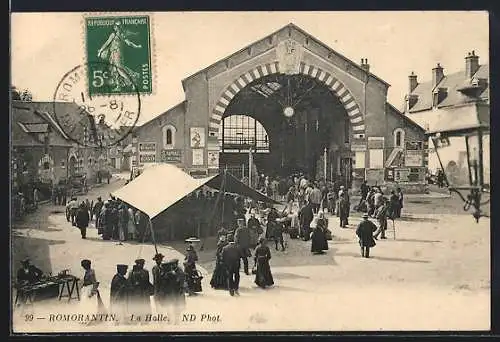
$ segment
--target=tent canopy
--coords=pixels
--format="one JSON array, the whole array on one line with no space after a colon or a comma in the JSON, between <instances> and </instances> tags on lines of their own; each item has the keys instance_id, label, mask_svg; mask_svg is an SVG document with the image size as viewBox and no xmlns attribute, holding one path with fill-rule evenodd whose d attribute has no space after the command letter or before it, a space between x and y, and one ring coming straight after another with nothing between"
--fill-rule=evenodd
<instances>
[{"instance_id":1,"label":"tent canopy","mask_svg":"<svg viewBox=\"0 0 500 342\"><path fill-rule=\"evenodd\" d=\"M227 173L205 178L196 179L187 174L176 166L167 164L160 164L145 169L142 174L123 187L112 193L113 196L133 206L146 214L152 219L191 193L204 185L215 189L238 194L249 197L255 200L270 203L279 203L246 185L233 176Z\"/></svg>"}]
</instances>

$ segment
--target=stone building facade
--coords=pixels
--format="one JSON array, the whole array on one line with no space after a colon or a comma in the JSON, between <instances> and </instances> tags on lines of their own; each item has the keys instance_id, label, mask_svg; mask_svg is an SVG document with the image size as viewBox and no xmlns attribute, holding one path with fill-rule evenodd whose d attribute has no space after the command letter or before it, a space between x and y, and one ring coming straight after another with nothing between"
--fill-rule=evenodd
<instances>
[{"instance_id":1,"label":"stone building facade","mask_svg":"<svg viewBox=\"0 0 500 342\"><path fill-rule=\"evenodd\" d=\"M424 183L425 157L424 130L387 102L387 92L390 85L372 73L366 58L358 64L341 55L293 24L289 25L192 75L181 81L186 96L184 101L137 128L133 154L139 165L150 162L162 162L175 163L192 175L203 176L216 174L222 166L220 160L224 118L253 108L255 116L270 133L278 125L290 121L288 116L315 115L319 118L339 117L338 125L332 124L332 132L337 132L341 126L342 134L330 133L331 141L318 142L315 163L323 165L326 157L327 176L341 174L350 179L349 185L357 187L365 177L370 184L393 182L390 170L397 161L398 154L405 156L408 148L413 151L408 154L413 169L403 174L413 173L413 177L399 177L399 182ZM266 102L273 94L259 99L257 93L249 94L257 86L277 84L276 88L284 88L287 79L311 82L321 97L316 103L311 98L307 107L290 109L268 106ZM322 130L320 119L316 119L316 133ZM280 134L279 130L268 137L277 141ZM396 146L396 134L400 145ZM315 174L321 174L318 167ZM408 142L419 142L412 145Z\"/></svg>"},{"instance_id":2,"label":"stone building facade","mask_svg":"<svg viewBox=\"0 0 500 342\"><path fill-rule=\"evenodd\" d=\"M90 147L83 147L70 140L63 129L54 118L54 105L60 111L79 111L78 106L68 103L35 102L13 101L12 105L11 136L11 166L12 184L15 189L24 185L35 183L43 187L48 191L52 185L67 181L71 177L85 175L89 184L96 181L97 171L107 168L107 151Z\"/></svg>"},{"instance_id":3,"label":"stone building facade","mask_svg":"<svg viewBox=\"0 0 500 342\"><path fill-rule=\"evenodd\" d=\"M429 81L419 83L416 75L412 72L408 77L408 93L405 99L403 111L406 117L416 122L422 127L429 131L452 130L457 130L474 125L482 125L489 126L490 111L489 88L489 64L479 64L479 58L473 50L465 56L464 69L449 74L445 73L443 66L438 63L429 73ZM468 183L467 159L465 139L460 137L450 138L450 145L439 151L441 161L451 183L458 184ZM485 181L489 184L490 168L489 132L483 136L483 159L485 168L484 173ZM429 157L429 168L433 173L441 167L431 142L429 143L431 150Z\"/></svg>"}]
</instances>

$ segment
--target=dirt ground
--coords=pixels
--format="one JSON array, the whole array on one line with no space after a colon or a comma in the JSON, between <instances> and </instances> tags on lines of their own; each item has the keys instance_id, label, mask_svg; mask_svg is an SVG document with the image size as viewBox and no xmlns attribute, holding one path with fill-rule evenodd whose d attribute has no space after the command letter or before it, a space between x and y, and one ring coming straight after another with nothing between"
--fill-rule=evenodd
<instances>
[{"instance_id":1,"label":"dirt ground","mask_svg":"<svg viewBox=\"0 0 500 342\"><path fill-rule=\"evenodd\" d=\"M388 239L378 241L370 259L361 258L354 230L360 219L356 213L349 220L349 228L339 229L336 217L330 217L330 227L334 235L327 254L314 256L310 252L310 242L289 239L286 252L274 251L271 263L275 286L265 290L257 288L252 277L241 273L240 297L232 297L225 291L211 290L209 282L215 259L212 240L206 241L204 250L199 252L200 262L199 267L204 276L202 293L194 297L188 297L184 313L197 316L193 321L185 321L177 325L151 322L143 325L116 325L111 321L87 327L75 322L50 322L50 315L81 312L78 302L54 301L41 302L23 311L16 308L13 315L15 332L167 331L280 331L419 330L487 330L490 325L490 220L483 217L477 225L470 214L463 213L458 198L407 197L403 219L396 221L396 239L389 223ZM83 276L79 261L84 258L91 259L97 275L104 304L109 308L109 285L117 263L132 264L134 259L140 256L146 259L146 268L152 270L154 247L150 244L125 243L121 246L115 242L100 240L95 229L89 229L87 240L82 240L77 229L66 222L62 209L47 205L23 221L12 226L13 270L17 270L21 258L28 256L45 272L55 273L68 267L77 276ZM169 258L182 258L184 244L180 242L159 246L159 250ZM105 195L124 184L121 180L90 192L89 198ZM30 322L25 319L30 314L39 319ZM164 312L152 303L153 313Z\"/></svg>"}]
</instances>

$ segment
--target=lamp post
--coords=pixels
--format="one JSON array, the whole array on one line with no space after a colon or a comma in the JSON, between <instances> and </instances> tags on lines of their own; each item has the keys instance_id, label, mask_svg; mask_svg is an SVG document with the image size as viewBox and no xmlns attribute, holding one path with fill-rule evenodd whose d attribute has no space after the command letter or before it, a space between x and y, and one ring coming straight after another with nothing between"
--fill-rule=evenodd
<instances>
[{"instance_id":1,"label":"lamp post","mask_svg":"<svg viewBox=\"0 0 500 342\"><path fill-rule=\"evenodd\" d=\"M487 204L489 200L481 202L483 194L489 194L489 184L485 184L484 179L483 142L484 133L489 134L489 124L479 123L466 128L450 130L444 130L427 132L427 136L431 138L435 149L439 164L445 178L449 191L458 194L464 203L463 210L468 211L472 206L473 212L473 216L478 223L480 216L487 216L481 210L481 205ZM464 186L456 186L448 181L439 152L440 149L451 145L450 138L455 138L457 137L464 138L465 142L467 157L468 185Z\"/></svg>"}]
</instances>

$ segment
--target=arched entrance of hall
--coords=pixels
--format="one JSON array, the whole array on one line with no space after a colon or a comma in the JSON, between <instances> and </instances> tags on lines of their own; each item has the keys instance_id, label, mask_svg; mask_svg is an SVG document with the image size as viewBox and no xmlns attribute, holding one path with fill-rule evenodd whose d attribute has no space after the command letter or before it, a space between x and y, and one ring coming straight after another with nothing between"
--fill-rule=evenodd
<instances>
[{"instance_id":1,"label":"arched entrance of hall","mask_svg":"<svg viewBox=\"0 0 500 342\"><path fill-rule=\"evenodd\" d=\"M313 77L302 74L291 75L281 74L272 74L260 78L248 84L238 92L228 104L223 114L219 136L221 151L219 162L220 168L226 168L242 175L246 167L248 173L248 150L253 147L253 159L258 172L273 176L287 176L295 172L302 172L311 178L320 179L325 177L329 180L340 178L350 185L351 179L351 161L350 148L351 126L347 112L339 97L326 85Z\"/></svg>"}]
</instances>

